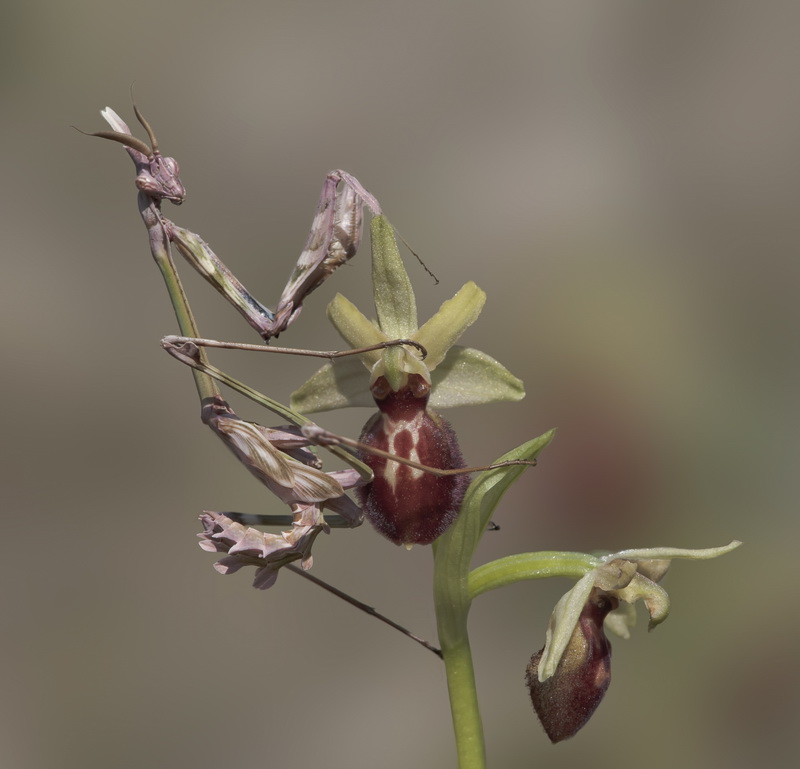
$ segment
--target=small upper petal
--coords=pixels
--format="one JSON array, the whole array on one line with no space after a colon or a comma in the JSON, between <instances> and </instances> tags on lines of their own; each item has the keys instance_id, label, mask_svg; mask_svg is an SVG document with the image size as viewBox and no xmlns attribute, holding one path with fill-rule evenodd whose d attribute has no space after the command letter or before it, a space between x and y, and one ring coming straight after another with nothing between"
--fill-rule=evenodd
<instances>
[{"instance_id":1,"label":"small upper petal","mask_svg":"<svg viewBox=\"0 0 800 769\"><path fill-rule=\"evenodd\" d=\"M351 302L338 293L328 306L327 314L330 321L345 341L354 349L379 344L390 339ZM375 365L381 358L382 350L374 350L360 355L364 364L368 369Z\"/></svg>"},{"instance_id":2,"label":"small upper petal","mask_svg":"<svg viewBox=\"0 0 800 769\"><path fill-rule=\"evenodd\" d=\"M463 286L452 298L444 302L435 315L413 334L412 338L427 349L426 365L431 372L443 361L448 351L478 317L485 303L486 295L474 282L470 281Z\"/></svg>"}]
</instances>

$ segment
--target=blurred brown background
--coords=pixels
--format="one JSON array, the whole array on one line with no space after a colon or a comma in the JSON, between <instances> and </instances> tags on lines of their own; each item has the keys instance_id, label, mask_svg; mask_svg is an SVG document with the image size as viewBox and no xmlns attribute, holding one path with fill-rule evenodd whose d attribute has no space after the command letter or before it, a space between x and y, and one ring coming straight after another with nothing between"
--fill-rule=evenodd
<instances>
[{"instance_id":1,"label":"blurred brown background","mask_svg":"<svg viewBox=\"0 0 800 769\"><path fill-rule=\"evenodd\" d=\"M448 767L456 765L441 664L410 642L287 572L267 594L249 588L250 574L221 578L194 542L201 509L281 511L198 421L190 376L160 351L157 340L176 329L135 208L132 165L120 148L73 132L105 128L97 112L108 103L130 120L129 84L167 152L180 160L190 199L167 214L201 234L262 299L274 303L305 238L325 171L341 166L359 177L442 281L437 288L410 259L421 315L428 316L468 278L489 292L487 309L464 341L494 355L527 381L525 402L450 412L470 463L484 462L555 425L561 432L538 466L521 480L495 516L503 530L485 537L481 560L524 550L720 545L738 537L746 546L717 562L676 564L668 579L674 613L663 627L614 644L614 680L605 702L587 728L571 742L552 748L532 715L522 681L527 658L542 645L549 610L569 582L529 583L482 597L473 608L474 647L491 767L613 767L632 759L654 768L782 766L798 728L797 496L798 373L797 256L799 5L789 2L297 2L26 2L4 3L0 35L4 159L2 177L4 426L0 766L16 769L132 769L140 767ZM429 552L394 548L365 527L318 540L313 571L432 639ZM369 306L367 250L311 298L299 323L280 341L315 348L337 345L322 310L337 289ZM217 357L230 370L282 400L317 364L239 354ZM256 342L234 312L192 275L187 282L205 334ZM355 435L368 411L321 417L324 425Z\"/></svg>"}]
</instances>

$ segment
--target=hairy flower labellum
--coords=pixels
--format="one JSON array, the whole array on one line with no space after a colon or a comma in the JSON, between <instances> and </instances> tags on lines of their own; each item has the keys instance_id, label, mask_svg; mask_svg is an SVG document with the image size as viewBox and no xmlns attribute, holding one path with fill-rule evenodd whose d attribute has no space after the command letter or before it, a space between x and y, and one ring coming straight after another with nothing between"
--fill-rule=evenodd
<instances>
[{"instance_id":1,"label":"hairy flower labellum","mask_svg":"<svg viewBox=\"0 0 800 769\"><path fill-rule=\"evenodd\" d=\"M455 521L468 484L468 476L464 474L439 477L432 474L364 451L361 458L374 473L373 481L358 491L367 519L394 544L429 544L437 538ZM465 467L455 434L448 422L427 407L430 387L423 377L417 374L409 374L405 385L395 392L384 377L379 377L371 388L379 412L370 419L361 435L361 442L394 455L436 468L451 469Z\"/></svg>"},{"instance_id":2,"label":"hairy flower labellum","mask_svg":"<svg viewBox=\"0 0 800 769\"><path fill-rule=\"evenodd\" d=\"M600 703L610 683L611 646L603 630L603 623L609 612L618 606L617 599L595 588L584 607L569 643L558 665L555 674L543 682L539 680L538 670L544 649L533 655L526 670L526 681L533 706L545 731L552 742L556 743L573 736L585 725Z\"/></svg>"}]
</instances>

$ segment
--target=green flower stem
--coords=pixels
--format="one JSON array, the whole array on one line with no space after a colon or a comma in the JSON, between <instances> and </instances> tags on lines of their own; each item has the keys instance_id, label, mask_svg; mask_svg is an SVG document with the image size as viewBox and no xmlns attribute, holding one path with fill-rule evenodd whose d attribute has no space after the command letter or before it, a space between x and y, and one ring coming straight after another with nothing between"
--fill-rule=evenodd
<instances>
[{"instance_id":1,"label":"green flower stem","mask_svg":"<svg viewBox=\"0 0 800 769\"><path fill-rule=\"evenodd\" d=\"M439 640L445 666L458 758L459 769L485 769L485 747L467 626L467 619L470 606L466 579L461 567L463 549L452 546L452 542L443 542L451 532L447 532L434 546L434 599Z\"/></svg>"},{"instance_id":2,"label":"green flower stem","mask_svg":"<svg viewBox=\"0 0 800 769\"><path fill-rule=\"evenodd\" d=\"M445 668L457 749L458 765L460 769L485 769L486 763L483 731L477 696L477 692L470 646L465 622L461 642L442 649Z\"/></svg>"},{"instance_id":3,"label":"green flower stem","mask_svg":"<svg viewBox=\"0 0 800 769\"><path fill-rule=\"evenodd\" d=\"M468 593L470 600L487 591L525 580L558 577L580 578L597 566L600 562L597 558L584 553L557 551L543 551L539 552L517 554L498 559L476 568L470 573L468 581Z\"/></svg>"}]
</instances>

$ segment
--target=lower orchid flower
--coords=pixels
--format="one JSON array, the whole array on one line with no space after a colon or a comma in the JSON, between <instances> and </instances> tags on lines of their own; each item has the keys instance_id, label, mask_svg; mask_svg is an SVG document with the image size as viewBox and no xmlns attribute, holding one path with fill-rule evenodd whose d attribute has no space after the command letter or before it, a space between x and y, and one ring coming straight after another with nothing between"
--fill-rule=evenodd
<instances>
[{"instance_id":1,"label":"lower orchid flower","mask_svg":"<svg viewBox=\"0 0 800 769\"><path fill-rule=\"evenodd\" d=\"M642 598L649 613L651 629L665 620L669 612L669 595L659 584L673 559L706 559L718 557L738 547L742 543L735 541L726 546L697 550L662 548L623 551L603 556L557 603L550 619L544 648L532 656L526 672L526 681L534 708L548 736L554 743L573 736L585 725L600 703L610 683L611 646L604 632L605 627L623 638L630 637L629 629L635 622L634 602Z\"/></svg>"}]
</instances>

